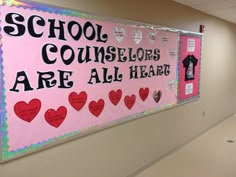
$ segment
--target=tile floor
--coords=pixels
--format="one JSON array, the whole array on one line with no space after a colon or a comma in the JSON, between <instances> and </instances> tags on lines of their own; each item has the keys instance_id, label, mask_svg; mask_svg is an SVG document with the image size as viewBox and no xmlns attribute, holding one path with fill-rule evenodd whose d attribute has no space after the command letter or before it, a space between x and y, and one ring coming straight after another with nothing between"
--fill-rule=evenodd
<instances>
[{"instance_id":1,"label":"tile floor","mask_svg":"<svg viewBox=\"0 0 236 177\"><path fill-rule=\"evenodd\" d=\"M147 169L138 174L136 177L236 177L236 116L234 115L221 123L215 127L205 133L196 139L192 141L173 153L163 159Z\"/></svg>"}]
</instances>

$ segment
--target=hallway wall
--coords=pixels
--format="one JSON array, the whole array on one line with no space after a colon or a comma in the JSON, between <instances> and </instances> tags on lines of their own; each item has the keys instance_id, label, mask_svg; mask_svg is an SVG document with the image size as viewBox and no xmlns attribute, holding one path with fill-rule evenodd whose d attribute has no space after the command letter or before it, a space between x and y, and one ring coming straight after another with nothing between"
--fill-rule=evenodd
<instances>
[{"instance_id":1,"label":"hallway wall","mask_svg":"<svg viewBox=\"0 0 236 177\"><path fill-rule=\"evenodd\" d=\"M114 127L99 132L73 141L65 144L42 151L23 158L0 165L0 176L5 177L110 177L125 177L134 174L146 165L159 159L181 145L187 142L226 118L235 112L236 102L236 70L234 66L236 66L236 25L231 24L216 18L199 12L192 9L175 3L169 0L147 0L143 1L125 0L114 1L108 0L36 0L40 2L92 13L100 15L121 18L185 30L198 32L200 23L207 27L203 37L203 45L202 62L200 100L180 106Z\"/></svg>"}]
</instances>

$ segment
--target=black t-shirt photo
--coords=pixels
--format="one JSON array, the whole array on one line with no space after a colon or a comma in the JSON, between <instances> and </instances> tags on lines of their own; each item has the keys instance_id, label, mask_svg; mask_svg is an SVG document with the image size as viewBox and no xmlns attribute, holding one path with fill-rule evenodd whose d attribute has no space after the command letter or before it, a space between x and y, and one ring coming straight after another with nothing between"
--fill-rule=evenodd
<instances>
[{"instance_id":1,"label":"black t-shirt photo","mask_svg":"<svg viewBox=\"0 0 236 177\"><path fill-rule=\"evenodd\" d=\"M198 62L198 61L197 57L196 59L194 55L189 55L183 60L183 64L185 68L185 81L192 80L194 80L195 76L195 68Z\"/></svg>"}]
</instances>

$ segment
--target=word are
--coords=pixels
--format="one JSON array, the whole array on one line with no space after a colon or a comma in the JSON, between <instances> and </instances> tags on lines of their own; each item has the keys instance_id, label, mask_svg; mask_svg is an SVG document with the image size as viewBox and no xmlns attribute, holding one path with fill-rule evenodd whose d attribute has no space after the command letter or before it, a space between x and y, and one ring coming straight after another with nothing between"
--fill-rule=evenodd
<instances>
[{"instance_id":1,"label":"word are","mask_svg":"<svg viewBox=\"0 0 236 177\"><path fill-rule=\"evenodd\" d=\"M54 86L58 85L58 89L59 88L67 89L72 87L73 85L73 81L71 81L70 82L69 77L72 76L72 71L66 71L58 70L58 78L56 78L55 73L51 71L45 72L41 72L37 71L38 77L38 84L37 89L50 88L54 87ZM26 71L19 71L21 72L17 72L17 73L14 85L10 90L11 91L15 92L19 92L19 85L25 91L30 91L34 90L34 89L30 83L30 82L26 73L24 72Z\"/></svg>"}]
</instances>

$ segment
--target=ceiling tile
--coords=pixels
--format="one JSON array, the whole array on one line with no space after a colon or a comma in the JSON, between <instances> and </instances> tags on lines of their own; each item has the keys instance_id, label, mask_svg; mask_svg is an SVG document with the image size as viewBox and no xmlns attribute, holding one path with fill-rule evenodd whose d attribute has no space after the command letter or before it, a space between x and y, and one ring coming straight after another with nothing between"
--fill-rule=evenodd
<instances>
[{"instance_id":1,"label":"ceiling tile","mask_svg":"<svg viewBox=\"0 0 236 177\"><path fill-rule=\"evenodd\" d=\"M236 0L173 0L176 2L193 8L198 10L223 19L227 21L229 21L236 24Z\"/></svg>"}]
</instances>

